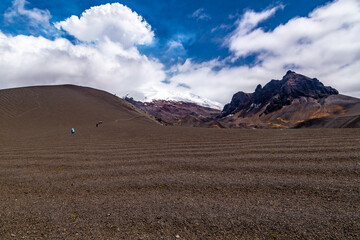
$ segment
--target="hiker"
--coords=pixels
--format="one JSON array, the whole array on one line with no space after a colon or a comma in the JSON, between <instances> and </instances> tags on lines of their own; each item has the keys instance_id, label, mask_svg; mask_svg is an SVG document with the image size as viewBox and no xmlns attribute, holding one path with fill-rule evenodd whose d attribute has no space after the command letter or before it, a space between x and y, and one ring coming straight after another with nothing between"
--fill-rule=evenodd
<instances>
[{"instance_id":1,"label":"hiker","mask_svg":"<svg viewBox=\"0 0 360 240\"><path fill-rule=\"evenodd\" d=\"M75 131L73 127L71 130L71 135L74 135Z\"/></svg>"}]
</instances>

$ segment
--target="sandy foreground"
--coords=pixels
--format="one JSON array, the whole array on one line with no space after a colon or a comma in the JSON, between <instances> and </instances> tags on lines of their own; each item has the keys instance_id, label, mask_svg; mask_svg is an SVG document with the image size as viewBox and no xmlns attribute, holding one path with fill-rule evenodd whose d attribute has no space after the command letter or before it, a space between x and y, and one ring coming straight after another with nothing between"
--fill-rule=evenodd
<instances>
[{"instance_id":1,"label":"sandy foreground","mask_svg":"<svg viewBox=\"0 0 360 240\"><path fill-rule=\"evenodd\" d=\"M129 126L122 124L104 124L97 128L93 126L77 130L75 136L71 136L70 132L28 131L0 135L0 239L305 239L360 239L360 129L264 130L230 130L152 126L144 128L140 123Z\"/></svg>"}]
</instances>

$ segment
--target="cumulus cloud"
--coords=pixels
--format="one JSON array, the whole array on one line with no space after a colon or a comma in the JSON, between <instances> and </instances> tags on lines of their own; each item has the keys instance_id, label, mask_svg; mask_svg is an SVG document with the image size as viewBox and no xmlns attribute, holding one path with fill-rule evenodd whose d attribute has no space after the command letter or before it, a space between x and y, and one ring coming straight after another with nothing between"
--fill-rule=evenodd
<instances>
[{"instance_id":1,"label":"cumulus cloud","mask_svg":"<svg viewBox=\"0 0 360 240\"><path fill-rule=\"evenodd\" d=\"M49 21L51 17L50 11L46 10L41 10L36 8L30 9L26 9L25 6L28 2L25 0L14 0L12 3L12 7L7 10L4 14L4 18L5 22L10 23L12 23L22 17L26 19L27 23L28 24L32 25L34 27L43 27L47 28L51 26L50 25Z\"/></svg>"},{"instance_id":2,"label":"cumulus cloud","mask_svg":"<svg viewBox=\"0 0 360 240\"><path fill-rule=\"evenodd\" d=\"M4 35L0 31L0 74L2 77L0 80L0 86L4 88L33 85L52 84L62 84L69 83L94 87L106 90L120 95L124 95L128 93L139 94L144 91L144 86L153 82L159 82L166 77L162 69L164 66L155 60L151 60L134 50L130 53L124 50L117 45L111 42L104 42L97 46L89 45L75 45L66 39L60 38L53 41L40 37L36 37L19 35L14 37Z\"/></svg>"},{"instance_id":3,"label":"cumulus cloud","mask_svg":"<svg viewBox=\"0 0 360 240\"><path fill-rule=\"evenodd\" d=\"M326 85L330 85L338 89L341 93L360 97L360 71L360 40L360 2L356 0L337 0L314 10L306 17L295 18L284 24L280 25L273 30L267 32L258 27L259 23L271 17L281 6L269 9L259 13L249 10L236 22L236 28L226 39L226 45L233 54L232 60L254 55L256 59L255 64L251 66L229 67L223 61L217 60L199 64L193 64L189 61L173 70L177 73L170 79L174 84L183 83L191 87L196 94L224 103L229 101L233 93L240 90L252 92L258 83L264 84L273 78L279 79L285 74L286 70L291 69L303 74L320 79Z\"/></svg>"},{"instance_id":4,"label":"cumulus cloud","mask_svg":"<svg viewBox=\"0 0 360 240\"><path fill-rule=\"evenodd\" d=\"M119 3L115 3L92 7L83 13L80 18L77 16L72 16L64 21L59 22L54 25L59 29L63 29L80 40L88 42L103 41L107 39L120 44L124 47L130 47L136 44L142 45L143 44L149 44L152 42L154 35L149 24L140 16L129 8Z\"/></svg>"},{"instance_id":5,"label":"cumulus cloud","mask_svg":"<svg viewBox=\"0 0 360 240\"><path fill-rule=\"evenodd\" d=\"M64 84L69 83L94 87L112 92L122 96L130 94L139 98L144 97L143 93L151 84L160 82L166 78L163 66L157 59L151 59L139 52L136 46L138 44L149 44L152 40L153 34L149 25L136 13L121 4L109 4L91 8L84 13L81 18L72 17L57 24L83 42L75 44L64 38L59 38L52 40L41 37L19 35L15 36L5 35L0 30L0 87L5 88L49 84Z\"/></svg>"}]
</instances>

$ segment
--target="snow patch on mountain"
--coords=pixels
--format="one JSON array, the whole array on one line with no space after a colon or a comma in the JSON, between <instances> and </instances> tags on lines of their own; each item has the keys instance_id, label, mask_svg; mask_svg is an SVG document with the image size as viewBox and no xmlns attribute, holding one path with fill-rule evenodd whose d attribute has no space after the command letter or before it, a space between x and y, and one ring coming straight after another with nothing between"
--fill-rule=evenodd
<instances>
[{"instance_id":1,"label":"snow patch on mountain","mask_svg":"<svg viewBox=\"0 0 360 240\"><path fill-rule=\"evenodd\" d=\"M188 102L195 103L201 106L222 110L223 106L223 105L215 101L210 100L205 98L203 98L190 92L183 92L173 91L169 90L171 91L159 91L151 93L146 94L144 98L140 101L146 102L150 102L156 100L177 101Z\"/></svg>"}]
</instances>

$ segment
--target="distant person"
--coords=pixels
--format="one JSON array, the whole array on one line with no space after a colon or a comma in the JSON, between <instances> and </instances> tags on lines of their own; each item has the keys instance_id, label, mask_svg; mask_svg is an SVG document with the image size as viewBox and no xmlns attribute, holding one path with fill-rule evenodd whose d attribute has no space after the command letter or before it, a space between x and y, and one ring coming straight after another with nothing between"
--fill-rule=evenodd
<instances>
[{"instance_id":1,"label":"distant person","mask_svg":"<svg viewBox=\"0 0 360 240\"><path fill-rule=\"evenodd\" d=\"M75 133L75 131L73 127L71 130L71 135L74 135Z\"/></svg>"},{"instance_id":2,"label":"distant person","mask_svg":"<svg viewBox=\"0 0 360 240\"><path fill-rule=\"evenodd\" d=\"M100 124L96 123L96 127L98 127L98 125Z\"/></svg>"}]
</instances>

